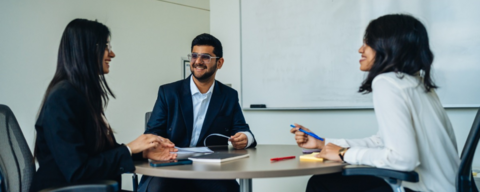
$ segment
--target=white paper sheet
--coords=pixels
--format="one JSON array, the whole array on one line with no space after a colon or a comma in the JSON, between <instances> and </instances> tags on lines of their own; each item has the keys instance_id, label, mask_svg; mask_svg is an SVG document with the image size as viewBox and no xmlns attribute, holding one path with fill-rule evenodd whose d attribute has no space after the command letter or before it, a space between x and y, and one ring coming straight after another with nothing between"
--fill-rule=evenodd
<instances>
[{"instance_id":1,"label":"white paper sheet","mask_svg":"<svg viewBox=\"0 0 480 192\"><path fill-rule=\"evenodd\" d=\"M212 153L214 152L207 147L185 147L187 148L176 147L178 150L177 154L178 153Z\"/></svg>"}]
</instances>

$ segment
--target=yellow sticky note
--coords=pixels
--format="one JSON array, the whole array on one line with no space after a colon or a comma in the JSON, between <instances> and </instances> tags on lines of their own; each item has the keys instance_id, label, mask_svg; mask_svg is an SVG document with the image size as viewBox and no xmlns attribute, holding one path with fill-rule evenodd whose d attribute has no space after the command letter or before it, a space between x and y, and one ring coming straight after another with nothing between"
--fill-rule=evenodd
<instances>
[{"instance_id":1,"label":"yellow sticky note","mask_svg":"<svg viewBox=\"0 0 480 192\"><path fill-rule=\"evenodd\" d=\"M300 160L311 161L323 161L323 158L317 158L316 155L320 153L316 152L315 153L303 155L299 156Z\"/></svg>"}]
</instances>

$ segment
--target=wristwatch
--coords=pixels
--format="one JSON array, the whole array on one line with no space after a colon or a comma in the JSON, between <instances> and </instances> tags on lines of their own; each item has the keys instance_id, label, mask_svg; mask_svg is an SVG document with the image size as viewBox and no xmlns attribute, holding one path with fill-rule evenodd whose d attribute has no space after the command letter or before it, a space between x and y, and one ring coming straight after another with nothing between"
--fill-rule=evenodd
<instances>
[{"instance_id":1,"label":"wristwatch","mask_svg":"<svg viewBox=\"0 0 480 192\"><path fill-rule=\"evenodd\" d=\"M344 161L344 156L346 152L349 148L341 148L339 151L339 156L342 161Z\"/></svg>"}]
</instances>

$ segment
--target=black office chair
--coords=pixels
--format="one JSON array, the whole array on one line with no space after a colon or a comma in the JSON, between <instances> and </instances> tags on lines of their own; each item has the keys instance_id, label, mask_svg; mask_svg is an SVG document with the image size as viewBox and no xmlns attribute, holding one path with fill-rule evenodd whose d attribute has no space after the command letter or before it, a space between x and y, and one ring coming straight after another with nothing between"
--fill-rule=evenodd
<instances>
[{"instance_id":1,"label":"black office chair","mask_svg":"<svg viewBox=\"0 0 480 192\"><path fill-rule=\"evenodd\" d=\"M456 188L457 192L478 192L472 173L472 163L473 159L480 136L480 109L475 118L471 129L461 154L461 160L460 164L459 169L456 176ZM404 172L378 168L366 166L346 166L343 171L343 175L365 175L376 176L385 179L390 185L394 191L404 191L401 185L401 181L418 182L418 175L415 171L408 172Z\"/></svg>"},{"instance_id":2,"label":"black office chair","mask_svg":"<svg viewBox=\"0 0 480 192\"><path fill-rule=\"evenodd\" d=\"M26 141L15 117L10 109L4 105L0 105L0 172L2 173L4 186L6 191L28 192L33 175L35 171L35 167L34 160Z\"/></svg>"},{"instance_id":3,"label":"black office chair","mask_svg":"<svg viewBox=\"0 0 480 192\"><path fill-rule=\"evenodd\" d=\"M14 114L8 106L0 104L0 182L0 186L4 187L3 189L0 187L0 191L28 192L35 170L35 165L33 157ZM55 192L72 191L83 191L87 186L90 191L98 191L113 192L118 191L118 183L114 181L100 181L93 183L81 183L74 185L65 186L58 188L53 188L45 191Z\"/></svg>"},{"instance_id":4,"label":"black office chair","mask_svg":"<svg viewBox=\"0 0 480 192\"><path fill-rule=\"evenodd\" d=\"M342 174L347 176L360 175L374 176L379 177L385 180L391 187L395 192L404 192L404 188L401 185L402 181L414 182L418 182L419 178L418 174L414 171L407 172L385 169L372 167L370 166L353 165L349 165L345 167Z\"/></svg>"},{"instance_id":5,"label":"black office chair","mask_svg":"<svg viewBox=\"0 0 480 192\"><path fill-rule=\"evenodd\" d=\"M3 175L0 170L0 192L6 192L6 189L5 185L3 181Z\"/></svg>"},{"instance_id":6,"label":"black office chair","mask_svg":"<svg viewBox=\"0 0 480 192\"><path fill-rule=\"evenodd\" d=\"M146 112L145 117L145 131L147 129L147 125L149 120L151 116L151 113L153 112Z\"/></svg>"},{"instance_id":7,"label":"black office chair","mask_svg":"<svg viewBox=\"0 0 480 192\"><path fill-rule=\"evenodd\" d=\"M106 180L104 181L84 182L75 183L74 185L66 185L58 187L49 188L39 191L40 192L87 192L85 191L92 192L117 192L119 191L119 187L117 181Z\"/></svg>"},{"instance_id":8,"label":"black office chair","mask_svg":"<svg viewBox=\"0 0 480 192\"><path fill-rule=\"evenodd\" d=\"M133 192L137 192L138 190L138 175L135 173L133 173L132 178L133 188ZM147 125L151 115L151 112L146 112L145 117L145 130L147 129Z\"/></svg>"},{"instance_id":9,"label":"black office chair","mask_svg":"<svg viewBox=\"0 0 480 192\"><path fill-rule=\"evenodd\" d=\"M458 192L478 192L472 173L471 169L472 167L472 163L477 146L480 136L480 110L479 110L474 120L473 124L462 151L460 164L456 179L456 188Z\"/></svg>"}]
</instances>

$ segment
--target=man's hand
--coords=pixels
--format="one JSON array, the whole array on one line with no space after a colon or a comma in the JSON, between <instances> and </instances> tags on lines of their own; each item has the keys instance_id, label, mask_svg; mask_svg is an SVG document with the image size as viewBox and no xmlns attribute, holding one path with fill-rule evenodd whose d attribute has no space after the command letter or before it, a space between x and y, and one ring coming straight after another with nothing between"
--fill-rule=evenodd
<instances>
[{"instance_id":1,"label":"man's hand","mask_svg":"<svg viewBox=\"0 0 480 192\"><path fill-rule=\"evenodd\" d=\"M310 149L321 149L324 147L324 143L326 142L318 140L298 130L300 128L308 132L312 132L310 130L306 128L301 125L295 124L296 127L291 129L290 132L294 134L295 134L295 139L297 143L298 146L303 148Z\"/></svg>"},{"instance_id":2,"label":"man's hand","mask_svg":"<svg viewBox=\"0 0 480 192\"><path fill-rule=\"evenodd\" d=\"M248 137L243 133L238 132L229 139L229 142L230 140L232 144L235 149L244 149L246 146L248 142Z\"/></svg>"},{"instance_id":3,"label":"man's hand","mask_svg":"<svg viewBox=\"0 0 480 192\"><path fill-rule=\"evenodd\" d=\"M159 143L161 144L157 147L148 149L143 152L143 157L146 158L154 160L171 160L176 158L177 156L176 151L177 153L178 149L176 149L174 144L168 139L164 138L161 137L162 142Z\"/></svg>"},{"instance_id":4,"label":"man's hand","mask_svg":"<svg viewBox=\"0 0 480 192\"><path fill-rule=\"evenodd\" d=\"M315 157L317 157L326 159L336 161L342 161L339 155L339 152L342 147L339 146L331 143L329 143L325 146L324 146L320 153Z\"/></svg>"}]
</instances>

